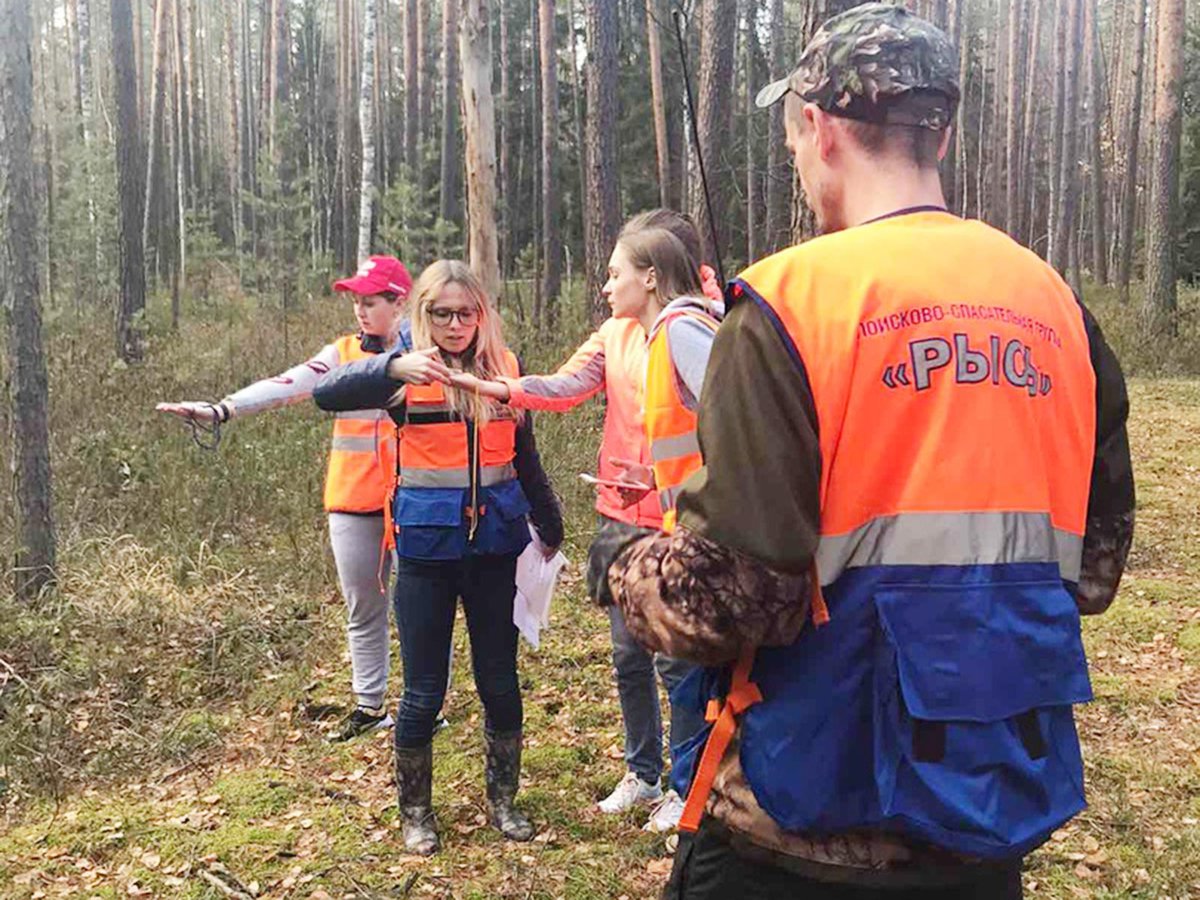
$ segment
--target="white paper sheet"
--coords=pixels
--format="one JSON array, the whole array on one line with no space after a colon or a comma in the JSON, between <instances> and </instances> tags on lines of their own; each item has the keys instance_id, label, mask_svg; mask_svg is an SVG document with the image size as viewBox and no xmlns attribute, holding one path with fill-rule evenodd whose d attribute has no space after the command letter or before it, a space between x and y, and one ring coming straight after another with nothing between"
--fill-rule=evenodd
<instances>
[{"instance_id":1,"label":"white paper sheet","mask_svg":"<svg viewBox=\"0 0 1200 900\"><path fill-rule=\"evenodd\" d=\"M540 630L549 624L550 605L559 572L568 560L560 551L548 560L544 554L545 547L531 527L532 540L517 560L516 571L516 592L514 604L513 621L520 633L532 647L538 648L540 643Z\"/></svg>"}]
</instances>

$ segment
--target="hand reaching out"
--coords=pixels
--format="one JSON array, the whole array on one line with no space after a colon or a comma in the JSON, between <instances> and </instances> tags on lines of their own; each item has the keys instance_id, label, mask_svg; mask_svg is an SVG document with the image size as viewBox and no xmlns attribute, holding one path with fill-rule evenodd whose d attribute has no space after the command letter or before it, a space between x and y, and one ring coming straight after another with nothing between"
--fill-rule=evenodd
<instances>
[{"instance_id":1,"label":"hand reaching out","mask_svg":"<svg viewBox=\"0 0 1200 900\"><path fill-rule=\"evenodd\" d=\"M439 351L437 346L409 352L394 358L388 363L387 374L390 379L418 385L423 385L435 382L450 384L451 371L438 357Z\"/></svg>"},{"instance_id":2,"label":"hand reaching out","mask_svg":"<svg viewBox=\"0 0 1200 900\"><path fill-rule=\"evenodd\" d=\"M188 420L193 420L205 423L211 423L215 421L225 422L229 417L229 412L226 406L223 410L222 405L205 402L185 401L176 403L163 402L156 405L156 411L167 413Z\"/></svg>"},{"instance_id":3,"label":"hand reaching out","mask_svg":"<svg viewBox=\"0 0 1200 900\"><path fill-rule=\"evenodd\" d=\"M461 389L472 393L477 392L482 396L504 402L510 400L510 391L507 385L502 382L480 379L473 374L464 372L453 372L450 376L450 384Z\"/></svg>"}]
</instances>

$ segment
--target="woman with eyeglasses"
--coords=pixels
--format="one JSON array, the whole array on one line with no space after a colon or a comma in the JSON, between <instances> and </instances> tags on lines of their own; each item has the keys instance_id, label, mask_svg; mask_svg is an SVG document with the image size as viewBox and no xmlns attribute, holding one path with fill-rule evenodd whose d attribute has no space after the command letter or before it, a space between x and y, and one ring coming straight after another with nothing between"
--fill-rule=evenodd
<instances>
[{"instance_id":1,"label":"woman with eyeglasses","mask_svg":"<svg viewBox=\"0 0 1200 900\"><path fill-rule=\"evenodd\" d=\"M405 844L410 852L428 856L439 849L439 840L431 804L433 731L446 692L447 662L458 598L462 598L470 640L474 678L485 711L486 787L492 822L509 840L526 841L533 837L532 825L514 804L520 773L523 712L517 672L517 630L513 623L516 559L530 541L530 519L546 552L552 556L563 539L562 515L538 455L529 416L475 393L450 386L451 373L469 373L482 380L519 376L517 359L504 345L500 319L482 286L464 262L443 260L431 264L415 283L412 319L413 352L392 354L332 371L314 389L314 400L324 409L386 408L397 425L398 482L393 507L397 572L394 599L404 670L404 688L394 735L396 783Z\"/></svg>"},{"instance_id":2,"label":"woman with eyeglasses","mask_svg":"<svg viewBox=\"0 0 1200 900\"><path fill-rule=\"evenodd\" d=\"M330 539L341 589L347 608L347 636L351 659L352 689L356 706L331 736L336 740L346 740L393 724L385 706L389 664L388 603L382 583L387 577L390 561L379 554L385 529L384 511L395 470L393 426L379 410L340 413L335 420L324 491ZM311 359L276 376L253 383L216 402L158 403L156 410L190 420L218 424L300 402L310 397L322 374L356 360L371 359L396 344L407 345L406 299L413 282L404 264L391 256L373 256L364 261L355 275L334 282L334 291L350 294L358 329L327 345Z\"/></svg>"}]
</instances>

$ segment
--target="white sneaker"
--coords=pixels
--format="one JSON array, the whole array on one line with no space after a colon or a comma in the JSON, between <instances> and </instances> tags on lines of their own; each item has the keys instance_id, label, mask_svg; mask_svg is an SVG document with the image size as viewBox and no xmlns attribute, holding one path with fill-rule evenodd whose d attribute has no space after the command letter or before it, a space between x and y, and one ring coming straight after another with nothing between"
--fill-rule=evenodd
<instances>
[{"instance_id":1,"label":"white sneaker","mask_svg":"<svg viewBox=\"0 0 1200 900\"><path fill-rule=\"evenodd\" d=\"M661 833L674 831L677 827L685 806L684 800L672 789L667 791L652 813L642 830L654 833Z\"/></svg>"},{"instance_id":2,"label":"white sneaker","mask_svg":"<svg viewBox=\"0 0 1200 900\"><path fill-rule=\"evenodd\" d=\"M627 772L608 797L598 803L599 807L602 812L611 814L625 811L640 803L650 803L660 800L663 795L661 788L658 784L651 785L643 781L633 772Z\"/></svg>"}]
</instances>

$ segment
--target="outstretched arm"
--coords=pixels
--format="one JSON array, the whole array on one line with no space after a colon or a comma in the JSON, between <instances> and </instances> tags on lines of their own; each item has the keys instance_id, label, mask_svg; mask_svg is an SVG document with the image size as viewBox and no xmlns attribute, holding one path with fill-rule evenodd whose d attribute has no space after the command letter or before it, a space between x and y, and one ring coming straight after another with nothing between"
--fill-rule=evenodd
<instances>
[{"instance_id":1,"label":"outstretched arm","mask_svg":"<svg viewBox=\"0 0 1200 900\"><path fill-rule=\"evenodd\" d=\"M330 344L304 363L293 367L271 378L261 380L239 390L216 403L190 401L158 404L156 410L181 417L210 421L217 419L224 422L235 415L244 416L300 402L310 397L320 378L340 364L337 348Z\"/></svg>"}]
</instances>

